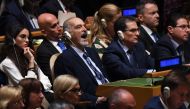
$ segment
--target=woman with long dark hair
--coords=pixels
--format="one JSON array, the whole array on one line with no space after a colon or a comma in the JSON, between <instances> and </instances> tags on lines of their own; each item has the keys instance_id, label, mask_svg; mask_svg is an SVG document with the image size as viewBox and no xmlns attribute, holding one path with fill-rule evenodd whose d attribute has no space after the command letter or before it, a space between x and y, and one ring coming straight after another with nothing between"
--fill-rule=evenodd
<instances>
[{"instance_id":1,"label":"woman with long dark hair","mask_svg":"<svg viewBox=\"0 0 190 109\"><path fill-rule=\"evenodd\" d=\"M50 90L51 86L52 86L47 76L44 75L44 74L38 66L35 61L34 57L34 53L31 40L31 35L30 31L26 28L20 25L14 25L10 28L11 29L7 31L5 43L0 53L1 53L0 58L0 70L1 70L7 75L9 84L13 85L17 85L19 82L21 80L25 78L35 78L39 80L40 80L43 85L45 90Z\"/></svg>"}]
</instances>

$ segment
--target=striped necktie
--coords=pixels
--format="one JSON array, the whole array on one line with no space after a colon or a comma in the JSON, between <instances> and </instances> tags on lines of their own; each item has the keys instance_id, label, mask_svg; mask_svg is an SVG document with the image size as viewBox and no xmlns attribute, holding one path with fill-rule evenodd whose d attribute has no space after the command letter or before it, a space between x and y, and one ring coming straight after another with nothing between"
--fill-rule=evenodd
<instances>
[{"instance_id":1,"label":"striped necktie","mask_svg":"<svg viewBox=\"0 0 190 109\"><path fill-rule=\"evenodd\" d=\"M83 57L86 61L87 63L94 72L96 77L103 83L101 84L107 83L107 80L106 79L101 72L99 72L96 68L91 62L89 57L86 52L84 52Z\"/></svg>"}]
</instances>

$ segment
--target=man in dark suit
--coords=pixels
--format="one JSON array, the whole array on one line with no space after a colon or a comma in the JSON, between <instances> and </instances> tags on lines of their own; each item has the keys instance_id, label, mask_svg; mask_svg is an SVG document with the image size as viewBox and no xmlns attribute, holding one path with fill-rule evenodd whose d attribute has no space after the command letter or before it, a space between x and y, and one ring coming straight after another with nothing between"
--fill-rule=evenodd
<instances>
[{"instance_id":1,"label":"man in dark suit","mask_svg":"<svg viewBox=\"0 0 190 109\"><path fill-rule=\"evenodd\" d=\"M178 13L174 13L170 15L166 24L167 26L167 34L160 39L156 44L154 47L153 52L151 53L153 57L157 60L165 58L167 58L175 56L181 56L184 63L189 63L190 55L189 48L184 45L188 40L189 38L188 31L189 33L189 25L186 18L182 15Z\"/></svg>"},{"instance_id":2,"label":"man in dark suit","mask_svg":"<svg viewBox=\"0 0 190 109\"><path fill-rule=\"evenodd\" d=\"M141 42L140 44L138 40L139 38L139 29L136 22L135 18L131 17L121 17L115 22L114 27L115 32L117 32L117 37L118 35L119 39L113 41L105 51L103 55L103 63L106 68L108 71L109 78L113 81L118 80L131 78L143 76L146 72L151 72L154 70L150 70L153 68L154 64L153 60L151 58L145 51L145 49Z\"/></svg>"},{"instance_id":3,"label":"man in dark suit","mask_svg":"<svg viewBox=\"0 0 190 109\"><path fill-rule=\"evenodd\" d=\"M63 51L58 57L55 63L54 67L56 75L66 74L70 74L75 76L75 77L79 79L80 86L82 90L86 93L81 96L85 98L83 99L89 100L93 103L92 104L96 105L104 101L105 101L105 97L98 97L95 95L97 86L108 82L108 80L105 73L106 73L100 60L98 55L94 49L87 47L89 43L85 33L86 33L87 30L84 26L84 22L79 18L75 17L69 19L64 22L63 26L66 34L65 35L71 42L71 43L67 50Z\"/></svg>"},{"instance_id":4,"label":"man in dark suit","mask_svg":"<svg viewBox=\"0 0 190 109\"><path fill-rule=\"evenodd\" d=\"M57 17L52 14L48 13L42 13L38 18L39 25L42 32L43 33L45 34L45 38L41 44L38 48L36 52L36 59L38 64L43 72L48 76L50 80L52 80L50 67L50 63L49 62L52 55L56 53L62 53L63 50L62 49L58 44L62 42L61 37L62 39L62 30L58 23ZM65 48L66 50L66 47Z\"/></svg>"},{"instance_id":5,"label":"man in dark suit","mask_svg":"<svg viewBox=\"0 0 190 109\"><path fill-rule=\"evenodd\" d=\"M151 98L149 102L148 101L144 108L145 109L187 109L184 104L185 100L186 102L187 95L189 92L189 88L187 80L184 75L183 73L187 73L180 69L175 69L177 70L173 70L172 73L171 73L165 77L162 83L161 88L161 94L162 95Z\"/></svg>"},{"instance_id":6,"label":"man in dark suit","mask_svg":"<svg viewBox=\"0 0 190 109\"><path fill-rule=\"evenodd\" d=\"M74 5L74 0L49 0L48 2L43 5L40 9L39 13L41 14L42 13L49 13L54 14L57 18L58 16L58 11L63 11L65 13L69 12L73 12L75 13L77 17L79 17L83 19L83 15L81 11L78 7Z\"/></svg>"},{"instance_id":7,"label":"man in dark suit","mask_svg":"<svg viewBox=\"0 0 190 109\"><path fill-rule=\"evenodd\" d=\"M159 19L158 8L156 4L153 0L144 0L140 2L137 6L137 17L141 25L140 26L140 40L144 45L146 50L150 55L151 50L153 46L160 37L159 36L157 32L157 27L159 24Z\"/></svg>"},{"instance_id":8,"label":"man in dark suit","mask_svg":"<svg viewBox=\"0 0 190 109\"><path fill-rule=\"evenodd\" d=\"M37 18L36 18L39 7L39 5L41 1L42 0L34 0L33 2L30 0L23 0L23 3L22 1L21 3L22 0L13 0L7 4L5 8L5 12L4 10L3 14L6 18L7 29L10 26L17 24L16 23L24 25L24 26L33 31L34 30L39 29L38 23L37 22Z\"/></svg>"}]
</instances>

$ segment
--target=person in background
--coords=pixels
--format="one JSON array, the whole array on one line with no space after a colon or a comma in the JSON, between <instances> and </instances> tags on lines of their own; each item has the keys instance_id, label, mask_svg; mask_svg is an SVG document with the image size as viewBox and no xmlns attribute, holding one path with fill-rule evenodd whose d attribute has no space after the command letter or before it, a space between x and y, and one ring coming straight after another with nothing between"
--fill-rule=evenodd
<instances>
[{"instance_id":1,"label":"person in background","mask_svg":"<svg viewBox=\"0 0 190 109\"><path fill-rule=\"evenodd\" d=\"M156 5L155 1L151 0L141 0L137 5L136 10L137 8L137 18L140 23L140 36L139 38L142 43L143 43L148 54L150 54L153 46L157 41L160 37L157 31L157 28L159 24L159 15L158 10L159 12L157 4Z\"/></svg>"},{"instance_id":2,"label":"person in background","mask_svg":"<svg viewBox=\"0 0 190 109\"><path fill-rule=\"evenodd\" d=\"M62 33L62 29L59 25L58 19L52 14L48 13L44 13L38 16L38 21L40 28L42 32L45 36L44 40L43 41L37 49L36 52L36 59L38 64L42 70L45 74L46 75L47 75L50 80L52 80L50 67L50 59L52 55L58 53L62 53L62 51L66 49L66 47L64 41L62 40L63 36ZM54 83L52 81L50 82Z\"/></svg>"},{"instance_id":3,"label":"person in background","mask_svg":"<svg viewBox=\"0 0 190 109\"><path fill-rule=\"evenodd\" d=\"M22 88L17 86L2 86L4 87L0 87L0 109L24 109L24 105L25 106L23 102L22 94L21 94L22 92Z\"/></svg>"},{"instance_id":4,"label":"person in background","mask_svg":"<svg viewBox=\"0 0 190 109\"><path fill-rule=\"evenodd\" d=\"M112 82L113 81L132 78L143 76L144 74L153 72L154 65L154 61L153 60L145 51L145 49L143 45L139 40L140 35L138 26L135 18L130 16L124 16L117 19L114 25L114 30L118 39L114 40L109 46L109 47L105 49L102 60L105 67L109 73L108 74L108 75Z\"/></svg>"},{"instance_id":5,"label":"person in background","mask_svg":"<svg viewBox=\"0 0 190 109\"><path fill-rule=\"evenodd\" d=\"M24 100L25 108L26 109L45 109L42 106L42 102L44 98L43 90L44 90L42 85L41 82L34 78L27 78L25 79L24 79L19 82L19 86L23 87L22 88L22 96Z\"/></svg>"},{"instance_id":6,"label":"person in background","mask_svg":"<svg viewBox=\"0 0 190 109\"><path fill-rule=\"evenodd\" d=\"M178 69L173 70L170 74L165 77L161 85L161 95L159 96L154 97L150 99L144 107L144 109L186 109L184 103L187 99L187 96L189 92L189 87L187 79L184 75L185 72L181 69L180 68Z\"/></svg>"},{"instance_id":7,"label":"person in background","mask_svg":"<svg viewBox=\"0 0 190 109\"><path fill-rule=\"evenodd\" d=\"M0 29L1 27L0 31L0 35L4 35L6 30L5 31L5 26L7 21L5 20L7 20L4 14L3 14L5 10L5 6L12 0L0 0Z\"/></svg>"},{"instance_id":8,"label":"person in background","mask_svg":"<svg viewBox=\"0 0 190 109\"><path fill-rule=\"evenodd\" d=\"M85 103L80 99L82 94L82 91L81 91L78 79L74 77L71 75L66 74L64 75L59 75L54 81L53 87L55 100L57 101L61 101L65 102L64 101L74 105L75 107L75 109L81 109L85 107Z\"/></svg>"},{"instance_id":9,"label":"person in background","mask_svg":"<svg viewBox=\"0 0 190 109\"><path fill-rule=\"evenodd\" d=\"M69 19L64 22L63 27L65 31L65 37L70 40L71 43L69 44L68 49L67 49L59 55L55 62L54 69L55 75L57 76L63 74L70 74L75 76L79 81L81 89L86 93L86 95L83 100L91 101L93 108L95 105L100 106L98 105L107 100L105 97L98 97L95 95L96 89L97 86L109 82L107 78L106 77L106 73L104 69L100 59L98 55L94 49L87 47L89 44L87 37L87 33L86 35L87 30L84 26L84 21L77 17L74 17Z\"/></svg>"},{"instance_id":10,"label":"person in background","mask_svg":"<svg viewBox=\"0 0 190 109\"><path fill-rule=\"evenodd\" d=\"M50 13L56 16L57 18L58 16L58 12L61 11L64 13L72 12L76 14L76 16L82 19L84 19L83 15L80 9L74 4L75 2L75 0L50 0L43 5L42 6L39 11L40 14L45 13Z\"/></svg>"},{"instance_id":11,"label":"person in background","mask_svg":"<svg viewBox=\"0 0 190 109\"><path fill-rule=\"evenodd\" d=\"M188 63L190 62L190 53L188 49L190 48L186 47L185 48L185 43L187 43L189 39L189 34L190 28L189 23L185 16L183 14L179 13L172 13L168 16L168 20L166 23L166 28L167 32L155 45L153 50L151 54L156 60L173 57L177 56L181 56L182 62L183 64Z\"/></svg>"},{"instance_id":12,"label":"person in background","mask_svg":"<svg viewBox=\"0 0 190 109\"><path fill-rule=\"evenodd\" d=\"M92 24L91 31L91 35L92 42L91 40L92 46L92 47L96 49L100 57L102 57L105 47L106 49L110 43L115 35L114 30L114 23L118 18L122 16L121 9L115 5L113 4L105 4L95 13L94 18L94 23Z\"/></svg>"},{"instance_id":13,"label":"person in background","mask_svg":"<svg viewBox=\"0 0 190 109\"><path fill-rule=\"evenodd\" d=\"M123 89L116 89L111 95L109 98L108 103L109 101L109 109L134 109L136 105L136 102L133 95L128 91Z\"/></svg>"},{"instance_id":14,"label":"person in background","mask_svg":"<svg viewBox=\"0 0 190 109\"><path fill-rule=\"evenodd\" d=\"M49 109L75 109L73 105L66 102L60 101L56 101L52 103L51 103L48 108Z\"/></svg>"},{"instance_id":15,"label":"person in background","mask_svg":"<svg viewBox=\"0 0 190 109\"><path fill-rule=\"evenodd\" d=\"M12 25L12 26L7 32L5 43L2 48L0 54L1 52L0 68L6 75L8 78L8 83L11 85L17 85L19 82L20 81L25 78L35 78L42 82L43 86L44 87L46 91L50 91L52 85L51 84L47 76L44 75L44 74L36 63L34 57L34 53L32 44L31 39L31 34L29 30L25 27L21 25Z\"/></svg>"},{"instance_id":16,"label":"person in background","mask_svg":"<svg viewBox=\"0 0 190 109\"><path fill-rule=\"evenodd\" d=\"M11 0L11 2L10 2L6 5L5 10L2 14L5 15L6 19L6 27L9 28L13 25L18 24L24 25L26 27L30 30L33 31L39 29L39 26L37 22L37 18L39 6L41 2L41 0Z\"/></svg>"}]
</instances>

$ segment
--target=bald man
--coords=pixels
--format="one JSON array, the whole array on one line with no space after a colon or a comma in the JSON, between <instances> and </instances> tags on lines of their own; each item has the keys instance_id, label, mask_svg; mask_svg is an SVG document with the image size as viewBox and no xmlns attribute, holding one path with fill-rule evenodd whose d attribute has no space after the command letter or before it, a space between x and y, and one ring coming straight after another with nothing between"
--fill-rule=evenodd
<instances>
[{"instance_id":1,"label":"bald man","mask_svg":"<svg viewBox=\"0 0 190 109\"><path fill-rule=\"evenodd\" d=\"M133 96L129 91L122 89L118 89L116 90L115 90L112 94L109 99L109 109L134 109L136 105L136 102Z\"/></svg>"},{"instance_id":2,"label":"bald man","mask_svg":"<svg viewBox=\"0 0 190 109\"><path fill-rule=\"evenodd\" d=\"M43 34L45 34L45 38L41 44L38 48L36 52L36 59L38 64L44 73L45 74L49 77L50 80L52 80L51 76L51 72L49 64L50 59L53 54L58 53L62 53L62 51L66 49L66 48L63 41L61 40L62 36L62 30L60 26L57 17L52 14L48 13L44 13L40 15L39 15L38 19L38 23Z\"/></svg>"}]
</instances>

